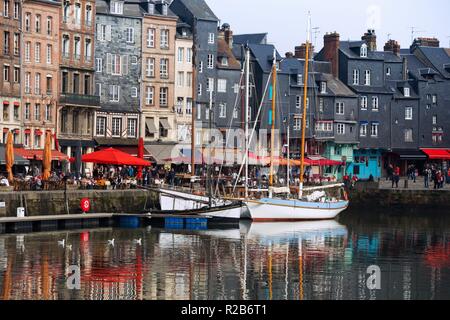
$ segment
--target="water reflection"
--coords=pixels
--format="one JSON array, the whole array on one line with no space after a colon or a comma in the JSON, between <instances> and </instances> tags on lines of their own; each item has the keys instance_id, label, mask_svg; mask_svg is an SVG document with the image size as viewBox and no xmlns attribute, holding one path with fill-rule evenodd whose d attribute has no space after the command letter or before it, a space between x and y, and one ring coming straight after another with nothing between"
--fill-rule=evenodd
<instances>
[{"instance_id":1,"label":"water reflection","mask_svg":"<svg viewBox=\"0 0 450 320\"><path fill-rule=\"evenodd\" d=\"M401 217L389 214L366 215L361 213L348 213L339 222L333 221L289 223L241 223L240 229L220 230L166 230L153 228L131 229L104 228L79 231L64 231L19 235L0 235L0 297L5 300L12 299L189 299L199 300L212 299L306 300L319 299L450 299L448 287L450 283L450 224L447 217L407 216ZM378 291L366 289L367 267L374 264L382 269L382 289ZM68 290L65 283L70 265L78 265L81 270L81 291ZM108 244L109 239L115 239L115 246ZM135 239L143 239L139 244Z\"/></svg>"}]
</instances>

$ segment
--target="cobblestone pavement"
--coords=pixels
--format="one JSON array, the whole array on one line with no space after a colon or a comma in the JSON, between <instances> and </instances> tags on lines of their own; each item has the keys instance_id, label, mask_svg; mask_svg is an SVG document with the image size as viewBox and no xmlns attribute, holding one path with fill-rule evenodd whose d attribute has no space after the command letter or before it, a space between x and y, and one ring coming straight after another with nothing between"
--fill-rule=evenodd
<instances>
[{"instance_id":1,"label":"cobblestone pavement","mask_svg":"<svg viewBox=\"0 0 450 320\"><path fill-rule=\"evenodd\" d=\"M423 177L419 177L416 181L416 184L415 182L411 180L407 180L407 178L405 177L401 177L398 185L398 189L402 189L405 190L405 181L408 181L408 188L406 189L413 190L427 190L427 188L425 188L424 179ZM382 189L392 189L392 181L388 180L387 182L386 178L382 178L379 184L379 188ZM439 190L450 190L450 184L444 184L444 188ZM430 182L428 190L434 190L434 182Z\"/></svg>"}]
</instances>

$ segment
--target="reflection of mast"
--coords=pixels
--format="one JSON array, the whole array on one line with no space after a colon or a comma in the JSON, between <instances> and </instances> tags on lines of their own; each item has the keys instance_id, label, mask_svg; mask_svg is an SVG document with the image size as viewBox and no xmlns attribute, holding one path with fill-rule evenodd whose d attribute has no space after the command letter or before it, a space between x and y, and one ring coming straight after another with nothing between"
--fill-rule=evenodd
<instances>
[{"instance_id":1,"label":"reflection of mast","mask_svg":"<svg viewBox=\"0 0 450 320\"><path fill-rule=\"evenodd\" d=\"M299 284L299 300L304 300L303 280L303 255L302 244L302 240L300 237L299 242Z\"/></svg>"},{"instance_id":2,"label":"reflection of mast","mask_svg":"<svg viewBox=\"0 0 450 320\"><path fill-rule=\"evenodd\" d=\"M244 246L243 251L244 249L243 266L243 276L241 276L241 281L242 299L244 300L248 300L247 293L247 285L246 281L247 277L247 238L244 234Z\"/></svg>"},{"instance_id":3,"label":"reflection of mast","mask_svg":"<svg viewBox=\"0 0 450 320\"><path fill-rule=\"evenodd\" d=\"M269 249L268 267L269 279L269 300L272 300L273 293L272 286L272 245L270 242Z\"/></svg>"},{"instance_id":4,"label":"reflection of mast","mask_svg":"<svg viewBox=\"0 0 450 320\"><path fill-rule=\"evenodd\" d=\"M289 280L288 276L289 266L288 264L289 260L289 242L287 242L286 251L286 255L285 272L285 299L288 300L288 288Z\"/></svg>"},{"instance_id":5,"label":"reflection of mast","mask_svg":"<svg viewBox=\"0 0 450 320\"><path fill-rule=\"evenodd\" d=\"M49 300L50 296L50 291L49 293L50 288L49 283L49 276L48 259L46 255L43 258L43 262L41 267L42 287L43 299L45 300Z\"/></svg>"},{"instance_id":6,"label":"reflection of mast","mask_svg":"<svg viewBox=\"0 0 450 320\"><path fill-rule=\"evenodd\" d=\"M12 266L13 264L12 259L8 259L8 263L7 268L5 275L5 278L3 288L3 300L10 300L11 294L12 274Z\"/></svg>"}]
</instances>

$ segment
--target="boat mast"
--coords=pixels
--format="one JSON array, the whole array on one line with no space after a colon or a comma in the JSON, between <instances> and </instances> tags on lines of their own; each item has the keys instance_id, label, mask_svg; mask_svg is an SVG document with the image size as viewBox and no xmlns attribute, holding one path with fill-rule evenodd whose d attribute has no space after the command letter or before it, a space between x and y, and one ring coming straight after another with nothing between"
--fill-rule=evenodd
<instances>
[{"instance_id":1,"label":"boat mast","mask_svg":"<svg viewBox=\"0 0 450 320\"><path fill-rule=\"evenodd\" d=\"M274 159L273 155L275 144L275 121L276 99L276 84L277 76L276 53L276 49L274 48L273 56L272 77L272 101L271 128L271 141L270 164L269 186L273 186L274 179L273 175L274 169Z\"/></svg>"},{"instance_id":2,"label":"boat mast","mask_svg":"<svg viewBox=\"0 0 450 320\"><path fill-rule=\"evenodd\" d=\"M194 44L192 48L192 56L193 54L192 61L192 97L191 116L192 114L191 123L191 177L195 176L195 141L196 137L195 132L195 128L196 108L197 110L196 103L197 99L196 98L196 89L197 91L196 76L197 67L196 64L196 45Z\"/></svg>"},{"instance_id":3,"label":"boat mast","mask_svg":"<svg viewBox=\"0 0 450 320\"><path fill-rule=\"evenodd\" d=\"M289 191L290 189L290 125L289 119L288 117L287 124L287 187Z\"/></svg>"},{"instance_id":4,"label":"boat mast","mask_svg":"<svg viewBox=\"0 0 450 320\"><path fill-rule=\"evenodd\" d=\"M211 178L212 174L211 170L212 156L212 149L211 151L212 143L212 131L213 103L213 91L211 87L210 89L209 110L208 109L209 115L209 159L207 165L207 169L208 175L207 179L208 189L209 204L209 208L212 208L212 180Z\"/></svg>"},{"instance_id":5,"label":"boat mast","mask_svg":"<svg viewBox=\"0 0 450 320\"><path fill-rule=\"evenodd\" d=\"M245 168L245 199L248 199L248 180L249 172L248 173L249 154L249 104L250 72L250 50L247 45L246 51L245 80L245 121L244 119L245 125L245 148L246 152L245 159L246 157Z\"/></svg>"},{"instance_id":6,"label":"boat mast","mask_svg":"<svg viewBox=\"0 0 450 320\"><path fill-rule=\"evenodd\" d=\"M307 107L308 80L309 57L310 39L311 17L309 12L308 14L308 23L307 32L306 49L305 64L304 73L303 104L302 125L302 129L301 150L300 149L301 154L300 179L299 190L299 199L301 199L303 195L304 173L305 148L306 127Z\"/></svg>"}]
</instances>

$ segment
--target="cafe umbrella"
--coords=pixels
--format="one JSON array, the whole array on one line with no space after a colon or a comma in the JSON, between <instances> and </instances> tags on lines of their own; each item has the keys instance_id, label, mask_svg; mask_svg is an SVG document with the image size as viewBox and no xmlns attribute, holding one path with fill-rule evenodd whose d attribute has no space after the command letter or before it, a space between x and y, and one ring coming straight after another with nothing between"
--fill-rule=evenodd
<instances>
[{"instance_id":1,"label":"cafe umbrella","mask_svg":"<svg viewBox=\"0 0 450 320\"><path fill-rule=\"evenodd\" d=\"M13 140L13 136L11 132L8 133L5 154L6 169L8 173L8 180L11 184L13 182L14 178L12 170L12 168L14 164L14 155Z\"/></svg>"},{"instance_id":2,"label":"cafe umbrella","mask_svg":"<svg viewBox=\"0 0 450 320\"><path fill-rule=\"evenodd\" d=\"M51 164L52 159L51 146L51 134L52 133L48 132L46 133L46 137L43 155L43 160L42 164L43 168L43 180L45 181L49 179L50 178Z\"/></svg>"}]
</instances>

